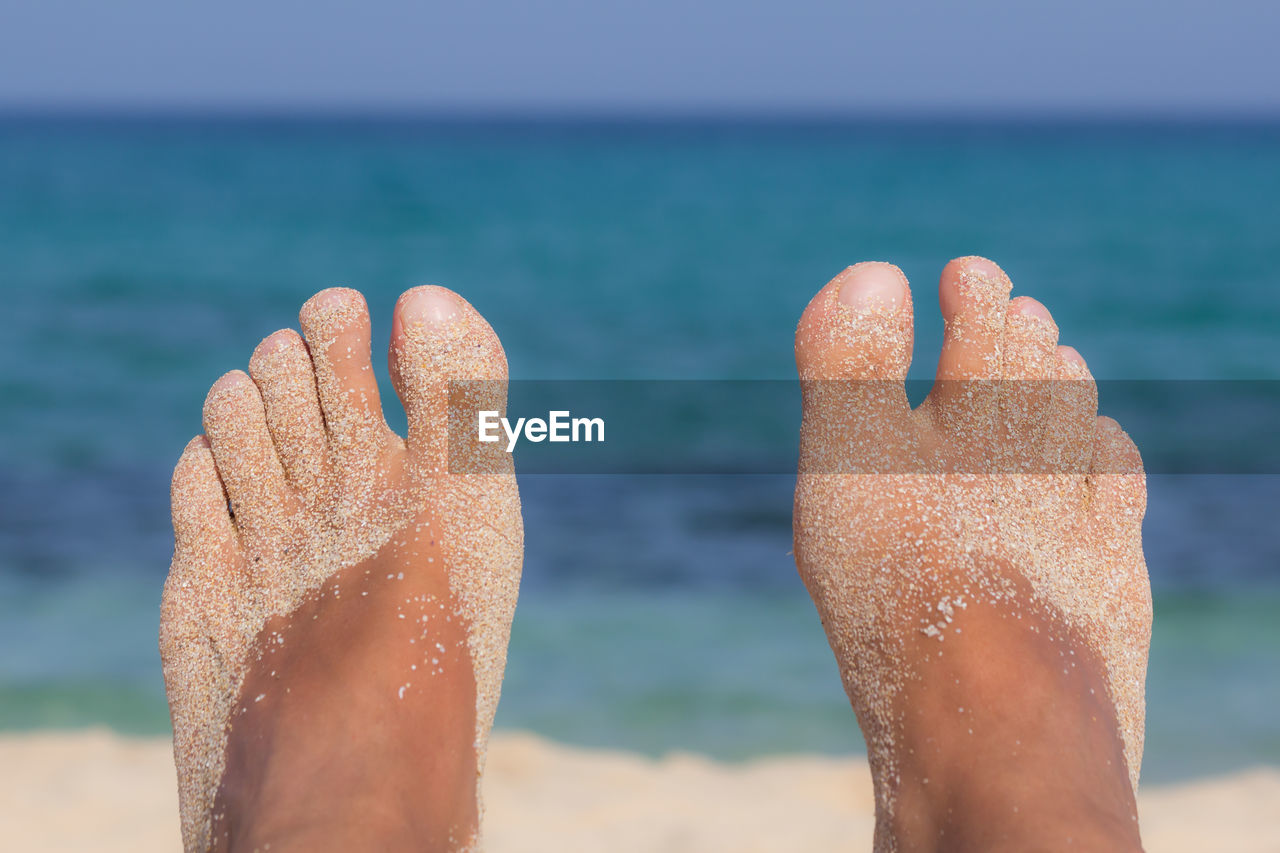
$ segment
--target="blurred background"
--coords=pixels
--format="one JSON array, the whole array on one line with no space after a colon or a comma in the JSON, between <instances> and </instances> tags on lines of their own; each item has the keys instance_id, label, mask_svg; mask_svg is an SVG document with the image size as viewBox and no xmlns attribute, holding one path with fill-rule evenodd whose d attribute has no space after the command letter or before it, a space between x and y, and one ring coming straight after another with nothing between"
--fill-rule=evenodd
<instances>
[{"instance_id":1,"label":"blurred background","mask_svg":"<svg viewBox=\"0 0 1280 853\"><path fill-rule=\"evenodd\" d=\"M107 4L53 0L0 11L0 714L0 731L104 725L125 733L168 732L155 638L160 590L169 559L168 476L181 447L199 430L204 392L322 287L347 284L365 292L373 314L378 371L395 296L413 284L444 284L467 296L501 335L517 379L790 379L794 323L814 291L847 264L871 258L897 262L916 285L917 341L913 377L930 378L942 333L934 296L937 273L950 257L983 253L1005 266L1019 291L1039 298L1101 379L1280 380L1280 68L1272 45L1280 17L1272 2L1122 2L921 4L793 2L454 4L229 2L208 6L128 0ZM854 753L862 746L819 623L791 564L789 476L531 476L522 479L527 531L526 573L498 723L575 743L660 753L677 747L735 759L789 750ZM1280 477L1258 474L1153 476L1146 539L1156 603L1145 779L1162 781L1280 760L1280 545L1275 529Z\"/></svg>"}]
</instances>

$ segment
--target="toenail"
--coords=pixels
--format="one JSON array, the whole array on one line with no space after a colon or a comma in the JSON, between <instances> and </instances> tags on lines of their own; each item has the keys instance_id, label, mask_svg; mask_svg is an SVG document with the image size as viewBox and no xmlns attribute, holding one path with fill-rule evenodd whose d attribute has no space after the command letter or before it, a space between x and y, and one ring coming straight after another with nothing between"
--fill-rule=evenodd
<instances>
[{"instance_id":1,"label":"toenail","mask_svg":"<svg viewBox=\"0 0 1280 853\"><path fill-rule=\"evenodd\" d=\"M232 371L223 375L216 381L214 386L217 391L228 391L253 382L247 375L240 371Z\"/></svg>"},{"instance_id":2,"label":"toenail","mask_svg":"<svg viewBox=\"0 0 1280 853\"><path fill-rule=\"evenodd\" d=\"M839 300L844 304L859 311L882 310L892 313L902 305L905 292L905 285L901 274L896 268L886 264L864 264L851 268L839 291Z\"/></svg>"},{"instance_id":3,"label":"toenail","mask_svg":"<svg viewBox=\"0 0 1280 853\"><path fill-rule=\"evenodd\" d=\"M308 304L313 309L333 309L343 307L350 302L352 291L346 288L329 288L312 297Z\"/></svg>"},{"instance_id":4,"label":"toenail","mask_svg":"<svg viewBox=\"0 0 1280 853\"><path fill-rule=\"evenodd\" d=\"M458 314L459 306L450 293L435 290L428 290L413 293L406 298L401 308L401 316L405 323L441 323L452 319Z\"/></svg>"},{"instance_id":5,"label":"toenail","mask_svg":"<svg viewBox=\"0 0 1280 853\"><path fill-rule=\"evenodd\" d=\"M983 257L977 256L972 256L964 260L964 267L970 274L974 274L986 278L1001 278L1004 274L1000 267L993 262Z\"/></svg>"},{"instance_id":6,"label":"toenail","mask_svg":"<svg viewBox=\"0 0 1280 853\"><path fill-rule=\"evenodd\" d=\"M1022 297L1017 301L1019 302L1018 309L1019 313L1025 316L1033 317L1046 322L1050 322L1053 318L1047 308L1036 300L1029 297Z\"/></svg>"},{"instance_id":7,"label":"toenail","mask_svg":"<svg viewBox=\"0 0 1280 853\"><path fill-rule=\"evenodd\" d=\"M288 347L292 342L294 333L289 330L280 330L266 337L259 345L254 355L264 356L273 354Z\"/></svg>"},{"instance_id":8,"label":"toenail","mask_svg":"<svg viewBox=\"0 0 1280 853\"><path fill-rule=\"evenodd\" d=\"M1086 366L1085 360L1074 347L1063 345L1058 347L1058 354L1066 362L1082 367Z\"/></svg>"}]
</instances>

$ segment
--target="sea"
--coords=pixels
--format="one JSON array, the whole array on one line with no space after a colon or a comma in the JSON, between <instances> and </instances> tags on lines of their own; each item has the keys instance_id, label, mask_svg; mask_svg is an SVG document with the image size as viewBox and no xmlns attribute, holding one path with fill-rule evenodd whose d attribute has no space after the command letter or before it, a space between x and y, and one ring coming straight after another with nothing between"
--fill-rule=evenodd
<instances>
[{"instance_id":1,"label":"sea","mask_svg":"<svg viewBox=\"0 0 1280 853\"><path fill-rule=\"evenodd\" d=\"M497 724L581 745L661 753L691 750L730 760L784 752L858 753L863 746L819 622L793 567L790 516L795 431L793 330L815 290L850 263L871 259L896 262L914 283L917 340L911 378L928 384L940 347L936 276L949 258L978 253L999 261L1022 293L1041 299L1101 382L1102 413L1129 419L1140 448L1153 454L1145 542L1155 601L1144 780L1167 781L1280 761L1280 469L1275 398L1280 368L1280 123L1211 121L730 119L74 114L0 114L0 732L102 726L137 735L169 732L156 641L159 597L171 550L167 481L181 447L201 429L201 403L211 381L246 362L261 337L296 323L297 308L318 289L341 284L364 292L373 314L375 365L393 410L383 357L396 295L414 284L446 284L473 302L502 337L516 383L589 382L631 389L671 383L774 383L776 403L737 413L778 426L782 464L652 467L615 460L607 471L539 465L520 475L527 533L524 578ZM705 440L707 424L672 418L660 438L676 452ZM1206 458L1196 449L1214 442L1237 452ZM1170 410L1134 387L1182 401Z\"/></svg>"}]
</instances>

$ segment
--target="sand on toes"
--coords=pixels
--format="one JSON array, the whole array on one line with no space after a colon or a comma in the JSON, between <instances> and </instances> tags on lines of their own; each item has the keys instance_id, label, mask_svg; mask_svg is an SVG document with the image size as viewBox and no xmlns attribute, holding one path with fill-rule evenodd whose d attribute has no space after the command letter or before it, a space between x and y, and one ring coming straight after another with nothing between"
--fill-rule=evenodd
<instances>
[{"instance_id":1,"label":"sand on toes","mask_svg":"<svg viewBox=\"0 0 1280 853\"><path fill-rule=\"evenodd\" d=\"M497 336L470 304L444 288L416 288L397 303L389 358L394 382L409 419L407 442L387 428L370 359L369 320L362 296L353 290L330 289L308 300L300 316L304 337L286 329L263 340L250 361L250 376L236 370L215 382L204 407L204 434L187 445L171 483L176 548L162 599L160 647L174 730L184 846L195 851L289 829L262 816L273 810L285 821L303 814L309 779L339 782L374 760L409 774L432 772L471 783L458 800L413 810L427 824L451 808L455 825L420 827L457 848L476 840L480 770L500 687L523 555L519 498L509 458L475 461L448 451L449 380L481 380L466 387L489 408L504 409L508 367ZM254 822L244 820L247 802L262 806Z\"/></svg>"},{"instance_id":2,"label":"sand on toes","mask_svg":"<svg viewBox=\"0 0 1280 853\"><path fill-rule=\"evenodd\" d=\"M795 553L800 574L814 598L868 745L877 794L877 845L891 848L895 802L911 780L904 778L908 747L905 727L921 682L942 670L930 660L961 660L981 608L1051 634L1052 658L1072 677L1094 656L1103 672L1108 714L1114 713L1130 783L1136 789L1142 753L1145 673L1151 621L1150 595L1140 538L1146 486L1137 449L1114 421L1097 416L1097 392L1087 368L1075 350L1057 345L1058 330L1046 308L1025 296L1010 300L1011 283L997 265L978 257L949 263L940 280L940 302L947 328L936 383L924 403L912 410L903 387L912 349L912 303L905 276L889 264L864 264L845 270L813 297L798 326L795 351L803 389L802 438L794 517Z\"/></svg>"}]
</instances>

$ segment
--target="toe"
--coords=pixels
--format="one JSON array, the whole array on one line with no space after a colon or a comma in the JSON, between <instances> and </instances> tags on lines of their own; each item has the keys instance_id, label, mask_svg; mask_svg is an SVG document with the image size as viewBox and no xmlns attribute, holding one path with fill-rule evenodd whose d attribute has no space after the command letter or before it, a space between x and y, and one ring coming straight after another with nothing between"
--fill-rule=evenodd
<instances>
[{"instance_id":1,"label":"toe","mask_svg":"<svg viewBox=\"0 0 1280 853\"><path fill-rule=\"evenodd\" d=\"M250 361L250 373L262 396L268 428L282 461L288 482L306 503L313 504L324 490L328 469L327 439L310 357L300 336L292 330L281 330L260 342Z\"/></svg>"},{"instance_id":2,"label":"toe","mask_svg":"<svg viewBox=\"0 0 1280 853\"><path fill-rule=\"evenodd\" d=\"M510 465L510 457L497 445L474 442L476 418L480 410L492 410L505 414L508 370L505 354L497 335L477 310L459 295L443 287L425 286L411 289L401 296L394 315L389 362L392 379L407 414L409 456L429 472L503 471Z\"/></svg>"},{"instance_id":3,"label":"toe","mask_svg":"<svg viewBox=\"0 0 1280 853\"><path fill-rule=\"evenodd\" d=\"M1005 318L1005 335L1002 358L1002 375L998 396L998 409L1003 440L1001 446L1006 448L1017 470L1028 470L1039 456L1039 443L1051 399L1051 382L1055 373L1055 352L1058 336L1058 329L1048 309L1031 297L1021 296L1010 301Z\"/></svg>"},{"instance_id":4,"label":"toe","mask_svg":"<svg viewBox=\"0 0 1280 853\"><path fill-rule=\"evenodd\" d=\"M1141 457L1134 443L1114 419L1099 416L1096 421L1088 487L1087 516L1084 520L1107 551L1106 570L1098 580L1102 588L1099 598L1113 601L1109 619L1114 629L1129 637L1129 644L1137 656L1128 663L1129 677L1120 683L1141 687L1151 632L1151 596L1142 546L1142 523L1147 499L1145 478Z\"/></svg>"},{"instance_id":5,"label":"toe","mask_svg":"<svg viewBox=\"0 0 1280 853\"><path fill-rule=\"evenodd\" d=\"M807 380L890 380L902 383L910 363L912 346L912 311L910 291L905 277L898 267L888 263L868 262L848 267L822 288L805 309L796 332L796 359L801 378Z\"/></svg>"},{"instance_id":6,"label":"toe","mask_svg":"<svg viewBox=\"0 0 1280 853\"><path fill-rule=\"evenodd\" d=\"M200 435L188 444L174 469L171 490L175 545L173 561L161 595L159 647L165 685L170 704L176 755L197 755L213 726L223 726L209 697L230 692L234 688L224 661L237 653L237 608L245 596L241 585L245 577L239 542L208 439ZM217 783L199 774L179 774L179 794L184 806L205 796L205 786Z\"/></svg>"},{"instance_id":7,"label":"toe","mask_svg":"<svg viewBox=\"0 0 1280 853\"><path fill-rule=\"evenodd\" d=\"M945 324L944 339L935 382L925 407L942 423L988 439L993 438L998 389L994 380L1000 379L1002 368L1002 350L1011 281L996 264L984 258L968 257L951 261L944 269L939 283L939 301Z\"/></svg>"},{"instance_id":8,"label":"toe","mask_svg":"<svg viewBox=\"0 0 1280 853\"><path fill-rule=\"evenodd\" d=\"M1114 419L1107 417L1097 417L1095 427L1089 478L1089 483L1094 522L1116 532L1127 532L1132 536L1140 536L1140 528L1146 505L1146 485L1141 456L1133 441Z\"/></svg>"},{"instance_id":9,"label":"toe","mask_svg":"<svg viewBox=\"0 0 1280 853\"><path fill-rule=\"evenodd\" d=\"M204 555L229 551L237 547L237 535L229 512L227 496L217 471L208 439L203 435L192 439L184 450L174 470L171 483L171 505L176 551L181 554L197 554Z\"/></svg>"},{"instance_id":10,"label":"toe","mask_svg":"<svg viewBox=\"0 0 1280 853\"><path fill-rule=\"evenodd\" d=\"M379 459L393 436L383 417L376 380L370 360L370 322L364 298L356 291L345 288L330 288L315 295L301 309L300 320L313 365L319 401L322 409L331 451L337 464L349 472L367 465L370 459Z\"/></svg>"},{"instance_id":11,"label":"toe","mask_svg":"<svg viewBox=\"0 0 1280 853\"><path fill-rule=\"evenodd\" d=\"M846 447L865 446L867 452L846 457L868 460L886 452L885 442L892 436L904 437L910 409L903 383L912 357L913 319L910 290L902 271L890 263L868 262L849 267L824 286L807 306L798 325L795 341L797 365L802 384L805 435L812 435L818 443Z\"/></svg>"},{"instance_id":12,"label":"toe","mask_svg":"<svg viewBox=\"0 0 1280 853\"><path fill-rule=\"evenodd\" d=\"M204 404L204 424L218 472L230 501L232 512L242 536L272 536L282 531L294 509L294 497L285 480L285 474L268 430L262 399L253 381L243 371L233 371L221 377L212 387Z\"/></svg>"},{"instance_id":13,"label":"toe","mask_svg":"<svg viewBox=\"0 0 1280 853\"><path fill-rule=\"evenodd\" d=\"M172 515L175 538L174 558L162 593L160 649L171 696L173 687L189 681L195 672L217 672L208 662L213 653L210 640L226 653L235 644L234 611L242 596L241 584L246 580L239 536L228 508L227 496L215 465L210 443L203 434L190 441L174 469L171 487Z\"/></svg>"},{"instance_id":14,"label":"toe","mask_svg":"<svg viewBox=\"0 0 1280 853\"><path fill-rule=\"evenodd\" d=\"M1051 390L1051 398L1042 441L1045 462L1051 472L1078 475L1087 474L1092 460L1094 436L1097 420L1098 394L1095 382L1084 360L1074 348L1060 345L1055 351L1054 381Z\"/></svg>"}]
</instances>

